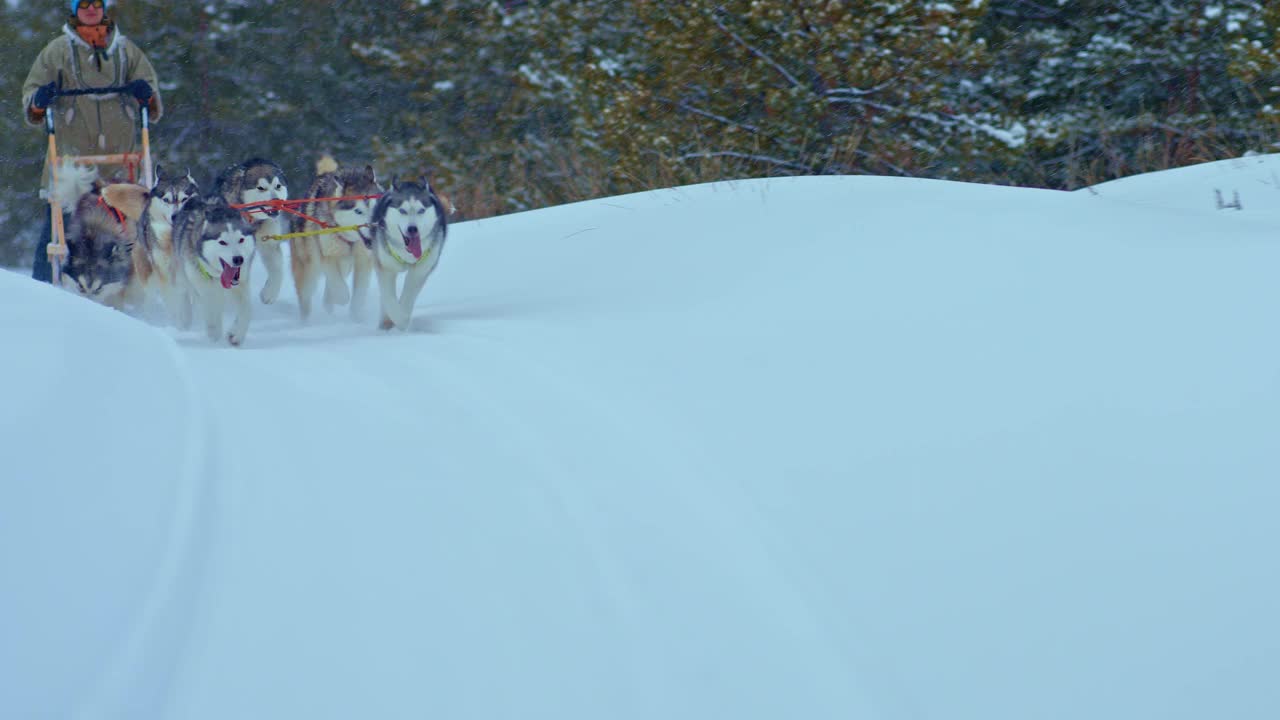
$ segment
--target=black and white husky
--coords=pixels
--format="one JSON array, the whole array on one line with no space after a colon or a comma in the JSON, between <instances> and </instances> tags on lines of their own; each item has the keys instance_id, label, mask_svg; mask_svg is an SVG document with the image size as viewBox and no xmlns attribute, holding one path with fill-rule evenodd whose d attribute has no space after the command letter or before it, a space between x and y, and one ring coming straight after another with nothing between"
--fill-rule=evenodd
<instances>
[{"instance_id":1,"label":"black and white husky","mask_svg":"<svg viewBox=\"0 0 1280 720\"><path fill-rule=\"evenodd\" d=\"M284 200L288 198L287 180L283 171L275 162L261 158L252 158L243 162L228 167L219 174L214 183L214 193L221 196L227 203L233 205L273 200ZM267 273L266 281L261 292L261 301L267 304L274 303L280 294L284 273L283 250L278 242L263 241L268 236L289 233L289 222L276 209L249 212L255 238Z\"/></svg>"},{"instance_id":2,"label":"black and white husky","mask_svg":"<svg viewBox=\"0 0 1280 720\"><path fill-rule=\"evenodd\" d=\"M437 266L446 240L447 220L442 202L428 183L398 182L393 179L388 189L373 209L372 223L374 232L371 239L365 241L371 251L379 288L381 309L381 328L387 330L396 327L406 331L409 327L414 305L429 276ZM402 291L397 294L397 280L402 273L406 276Z\"/></svg>"},{"instance_id":3,"label":"black and white husky","mask_svg":"<svg viewBox=\"0 0 1280 720\"><path fill-rule=\"evenodd\" d=\"M173 230L174 264L186 288L191 302L203 315L209 339L217 344L223 340L223 316L228 302L232 303L237 317L225 338L232 346L239 346L244 341L251 319L251 302L248 277L256 246L253 227L245 220L241 212L231 208L221 196L190 199L175 216ZM191 305L185 305L183 316L179 320L180 327L189 327L191 322Z\"/></svg>"}]
</instances>

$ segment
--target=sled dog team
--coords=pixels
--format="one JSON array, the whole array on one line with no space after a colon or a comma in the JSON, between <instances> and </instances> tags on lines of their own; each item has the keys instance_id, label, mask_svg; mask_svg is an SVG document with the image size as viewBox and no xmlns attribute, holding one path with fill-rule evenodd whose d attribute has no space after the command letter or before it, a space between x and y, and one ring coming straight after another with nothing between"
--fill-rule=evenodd
<instances>
[{"instance_id":1,"label":"sled dog team","mask_svg":"<svg viewBox=\"0 0 1280 720\"><path fill-rule=\"evenodd\" d=\"M291 266L302 321L311 315L313 296L323 279L323 301L327 311L348 304L353 318L360 318L371 274L377 277L382 329L408 329L416 299L439 261L448 230L445 206L429 182L398 182L394 177L384 190L371 166L343 169L327 155L317 163L315 176L297 218L269 206L232 207L289 198L284 172L272 161L256 158L231 166L218 175L211 193L202 194L192 175L172 176L157 166L153 186L101 182L96 169L77 166L68 158L59 170L52 195L70 217L65 232L69 255L62 270L62 287L113 308L144 307L150 297L159 297L174 325L187 330L198 313L211 341L239 346L248 333L252 312L248 278L255 256L261 256L267 277L259 299L268 305L279 299L285 266L282 243L289 242ZM235 315L230 330L224 334L224 315L228 309ZM309 233L283 240L277 237L292 233ZM338 227L341 232L314 232Z\"/></svg>"}]
</instances>

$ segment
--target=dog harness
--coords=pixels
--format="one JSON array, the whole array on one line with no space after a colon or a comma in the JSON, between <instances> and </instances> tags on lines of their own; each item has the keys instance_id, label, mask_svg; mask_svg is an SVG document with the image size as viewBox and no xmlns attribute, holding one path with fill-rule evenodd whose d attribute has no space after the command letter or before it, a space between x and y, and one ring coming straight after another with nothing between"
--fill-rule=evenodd
<instances>
[{"instance_id":1,"label":"dog harness","mask_svg":"<svg viewBox=\"0 0 1280 720\"><path fill-rule=\"evenodd\" d=\"M425 249L421 258L416 261L410 260L405 258L397 252L394 245L388 242L383 244L392 258L405 267L409 267L414 265L422 259L428 257L430 248Z\"/></svg>"},{"instance_id":2,"label":"dog harness","mask_svg":"<svg viewBox=\"0 0 1280 720\"><path fill-rule=\"evenodd\" d=\"M203 258L197 256L196 261L197 267L206 278L207 279L212 280L216 279L215 276L209 268Z\"/></svg>"},{"instance_id":3,"label":"dog harness","mask_svg":"<svg viewBox=\"0 0 1280 720\"><path fill-rule=\"evenodd\" d=\"M98 205L105 209L116 218L121 226L122 230L127 230L126 219L122 211L106 203L105 198L99 195L98 201Z\"/></svg>"}]
</instances>

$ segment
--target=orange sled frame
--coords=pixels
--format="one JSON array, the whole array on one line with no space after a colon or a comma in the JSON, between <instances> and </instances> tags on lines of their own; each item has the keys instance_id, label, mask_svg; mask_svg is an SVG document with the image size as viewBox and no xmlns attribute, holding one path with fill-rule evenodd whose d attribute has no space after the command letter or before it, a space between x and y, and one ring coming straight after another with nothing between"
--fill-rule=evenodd
<instances>
[{"instance_id":1,"label":"orange sled frame","mask_svg":"<svg viewBox=\"0 0 1280 720\"><path fill-rule=\"evenodd\" d=\"M45 124L48 138L47 163L52 188L57 187L57 175L61 160L70 159L77 163L91 165L123 165L129 167L130 181L135 180L135 168L141 165L141 183L149 190L153 183L153 171L149 138L149 110L145 103L140 103L142 152L103 155L59 156L54 123L55 113L52 108L46 109ZM56 286L61 284L61 270L68 256L68 252L62 211L53 192L49 191L48 196L51 214L51 236L47 248L47 255L52 268L51 282ZM60 91L58 95L123 92L128 88L100 88L81 91Z\"/></svg>"}]
</instances>

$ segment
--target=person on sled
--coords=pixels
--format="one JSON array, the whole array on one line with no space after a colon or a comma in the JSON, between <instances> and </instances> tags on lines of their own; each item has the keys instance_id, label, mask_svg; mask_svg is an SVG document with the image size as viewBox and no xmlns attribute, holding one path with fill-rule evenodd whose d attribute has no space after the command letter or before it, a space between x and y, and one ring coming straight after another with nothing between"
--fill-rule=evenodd
<instances>
[{"instance_id":1,"label":"person on sled","mask_svg":"<svg viewBox=\"0 0 1280 720\"><path fill-rule=\"evenodd\" d=\"M29 126L44 127L46 113L54 113L58 156L107 155L139 152L140 105L147 105L151 123L160 120L163 110L154 68L142 50L118 31L104 0L70 0L70 15L59 36L47 44L35 60L24 83L22 93L24 119ZM45 249L51 238L52 211L46 202L44 232L37 242L32 278L50 283L53 271ZM103 166L98 166L102 177L141 183L141 166ZM128 87L125 93L58 97L59 81L63 90L91 88ZM50 169L46 164L41 186L47 188Z\"/></svg>"}]
</instances>

